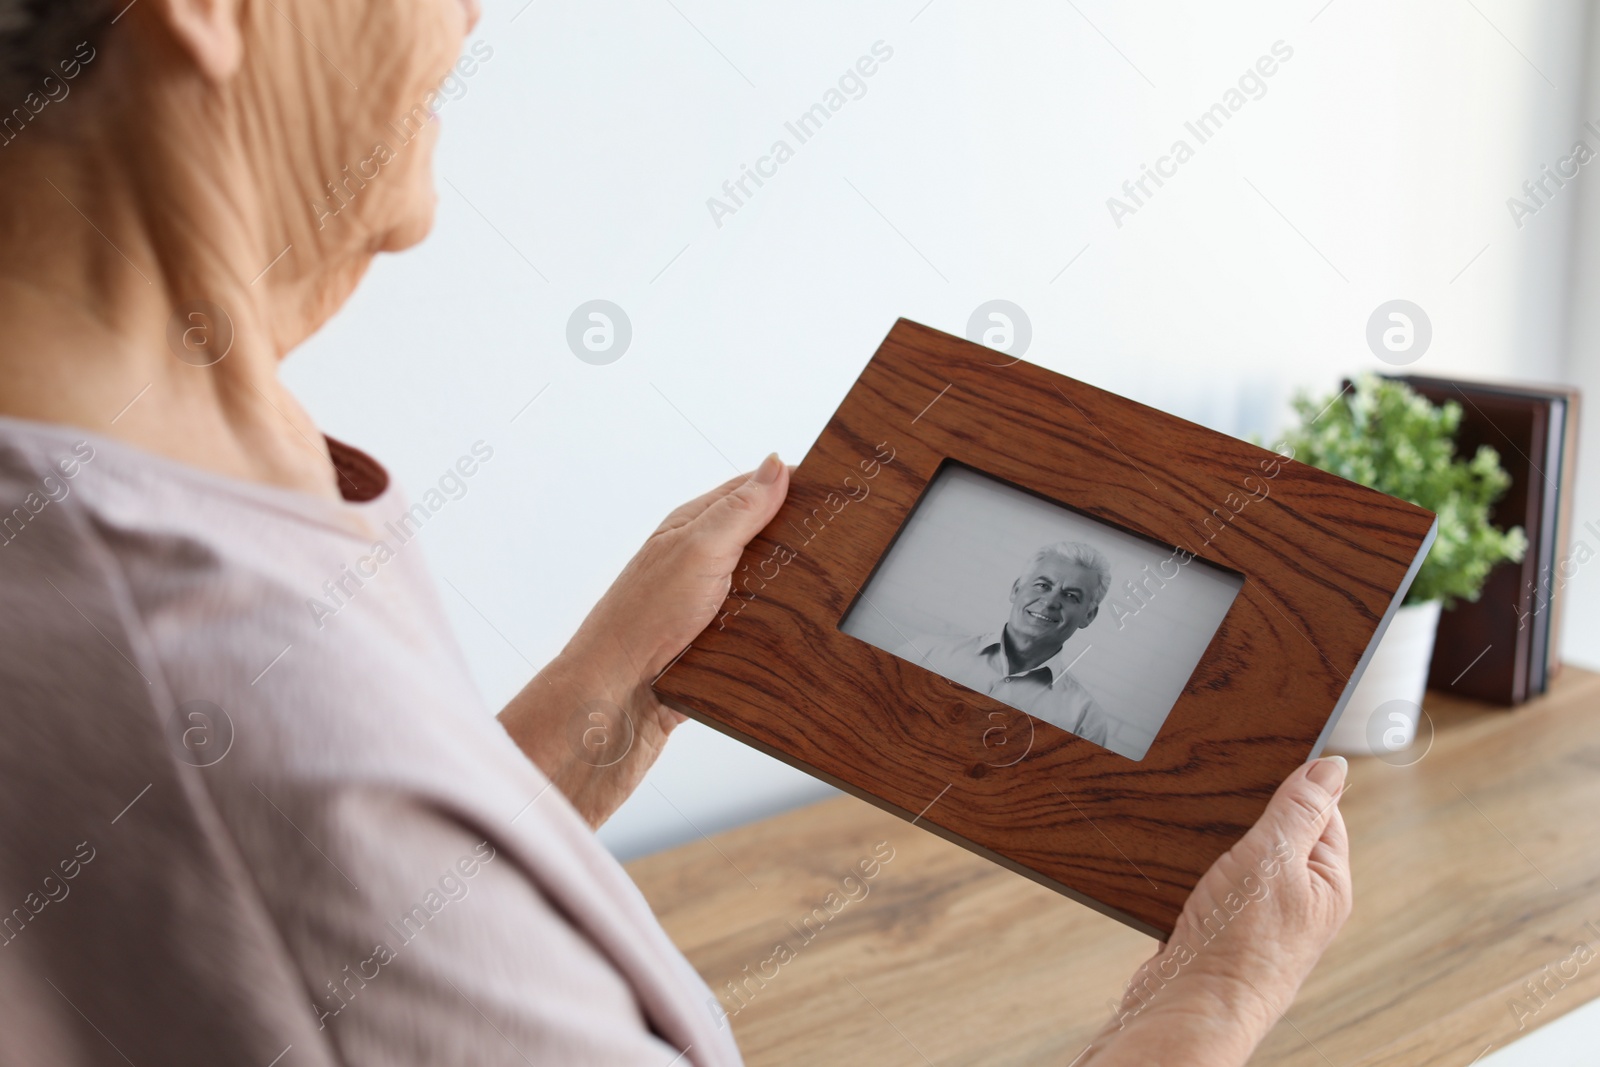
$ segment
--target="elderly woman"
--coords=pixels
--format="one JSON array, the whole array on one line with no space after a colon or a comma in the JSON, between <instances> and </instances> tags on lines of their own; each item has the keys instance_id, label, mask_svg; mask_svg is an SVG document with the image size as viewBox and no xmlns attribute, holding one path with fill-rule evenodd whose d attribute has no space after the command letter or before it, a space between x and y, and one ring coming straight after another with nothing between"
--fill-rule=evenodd
<instances>
[{"instance_id":1,"label":"elderly woman","mask_svg":"<svg viewBox=\"0 0 1600 1067\"><path fill-rule=\"evenodd\" d=\"M383 534L408 508L378 461L321 433L276 377L281 360L342 306L377 253L404 250L428 233L434 210L428 104L480 13L472 0L0 0L0 248L0 637L6 742L0 760L0 1061L21 1064L735 1064L740 1057L711 997L593 832L636 786L680 719L654 700L647 682L709 622L744 546L781 506L790 473L776 458L674 511L642 548L562 651L496 719L482 709L419 555ZM1280 1015L1350 909L1345 837L1337 806L1344 762L1322 759L1289 777L1259 823L1199 885L1171 942L1159 946L1083 1064L1241 1064ZM566 738L578 711L599 700L628 710L639 742L615 765L593 767ZM389 158L328 217L328 185L381 144ZM1267 863L1276 875L1214 938L1199 928ZM341 590L337 611L307 609L331 587ZM399 144L390 124L405 117L415 134ZM492 451L461 458L464 476Z\"/></svg>"}]
</instances>

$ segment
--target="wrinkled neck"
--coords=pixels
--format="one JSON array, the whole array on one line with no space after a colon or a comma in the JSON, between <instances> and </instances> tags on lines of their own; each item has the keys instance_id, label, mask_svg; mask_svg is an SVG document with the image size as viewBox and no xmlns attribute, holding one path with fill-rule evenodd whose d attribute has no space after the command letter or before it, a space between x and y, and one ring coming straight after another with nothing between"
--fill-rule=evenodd
<instances>
[{"instance_id":1,"label":"wrinkled neck","mask_svg":"<svg viewBox=\"0 0 1600 1067\"><path fill-rule=\"evenodd\" d=\"M0 343L0 414L75 425L220 473L323 495L338 493L324 444L311 420L277 380L280 357L307 332L298 310L312 302L292 249L274 247L273 226L262 210L258 182L231 141L226 99L201 99L194 87L155 78L117 80L115 70L98 70L99 80L52 104L0 151L0 320L8 326ZM137 96L107 92L106 87L139 84Z\"/></svg>"}]
</instances>

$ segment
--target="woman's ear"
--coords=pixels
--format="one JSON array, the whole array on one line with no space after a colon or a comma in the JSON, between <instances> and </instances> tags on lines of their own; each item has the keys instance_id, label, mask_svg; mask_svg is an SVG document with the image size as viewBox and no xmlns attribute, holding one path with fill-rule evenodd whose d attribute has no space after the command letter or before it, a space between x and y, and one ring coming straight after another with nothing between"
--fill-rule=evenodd
<instances>
[{"instance_id":1,"label":"woman's ear","mask_svg":"<svg viewBox=\"0 0 1600 1067\"><path fill-rule=\"evenodd\" d=\"M175 41L207 78L216 83L226 82L236 74L242 63L243 42L239 19L240 14L238 0L156 0L162 18Z\"/></svg>"}]
</instances>

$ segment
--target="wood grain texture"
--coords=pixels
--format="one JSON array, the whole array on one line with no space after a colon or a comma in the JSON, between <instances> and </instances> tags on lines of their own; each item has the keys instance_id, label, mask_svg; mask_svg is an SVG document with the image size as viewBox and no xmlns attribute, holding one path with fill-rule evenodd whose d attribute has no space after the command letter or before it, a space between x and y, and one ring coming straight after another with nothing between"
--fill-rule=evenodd
<instances>
[{"instance_id":1,"label":"wood grain texture","mask_svg":"<svg viewBox=\"0 0 1600 1067\"><path fill-rule=\"evenodd\" d=\"M1069 1063L1107 1020L1128 976L1155 949L1152 941L855 799L843 797L631 863L628 868L670 933L718 996L751 1067L824 1064L989 1065ZM1600 675L1569 667L1545 696L1511 712L1434 693L1425 704L1436 730L1431 749L1412 767L1354 759L1342 809L1351 832L1356 899L1353 916L1251 1063L1262 1067L1459 1067L1600 996L1600 958L1558 983L1550 978L1581 942L1600 948L1600 828ZM806 941L794 931L883 840L895 856ZM796 947L790 960L761 970L780 940ZM1530 981L1546 988L1542 1003L1529 998Z\"/></svg>"},{"instance_id":2,"label":"wood grain texture","mask_svg":"<svg viewBox=\"0 0 1600 1067\"><path fill-rule=\"evenodd\" d=\"M1198 877L1256 820L1278 782L1309 756L1434 526L1431 513L1153 409L903 319L895 326L793 477L786 506L747 552L726 610L656 682L657 692L689 715L1145 932L1166 935ZM1246 576L1243 587L1144 760L1132 761L1037 720L1027 758L998 767L984 737L990 713L1015 711L839 631L838 626L941 463L951 459L1091 516Z\"/></svg>"}]
</instances>

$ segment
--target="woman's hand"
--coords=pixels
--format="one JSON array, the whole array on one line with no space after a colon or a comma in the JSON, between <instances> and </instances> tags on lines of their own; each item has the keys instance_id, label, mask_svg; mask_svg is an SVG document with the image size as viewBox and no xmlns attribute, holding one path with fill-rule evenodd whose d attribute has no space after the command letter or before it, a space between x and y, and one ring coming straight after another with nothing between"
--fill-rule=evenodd
<instances>
[{"instance_id":1,"label":"woman's hand","mask_svg":"<svg viewBox=\"0 0 1600 1067\"><path fill-rule=\"evenodd\" d=\"M1094 1041L1083 1067L1180 1063L1208 1067L1239 1067L1291 1004L1301 984L1350 913L1352 898L1347 835L1337 803L1345 782L1346 761L1335 757L1317 760L1298 769L1283 782L1255 826L1211 867L1189 898L1169 941L1141 966L1130 981L1117 1016Z\"/></svg>"},{"instance_id":2,"label":"woman's hand","mask_svg":"<svg viewBox=\"0 0 1600 1067\"><path fill-rule=\"evenodd\" d=\"M730 593L732 574L748 542L773 518L788 492L789 469L773 453L752 475L741 475L673 511L655 531L586 618L566 648L511 701L498 717L514 741L550 778L594 828L600 826L634 790L684 717L659 703L649 684L711 621Z\"/></svg>"}]
</instances>

